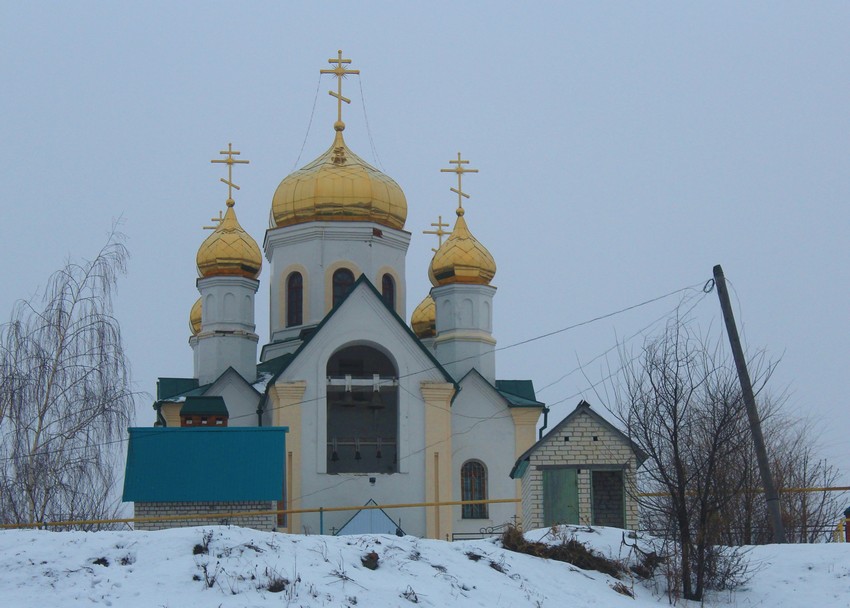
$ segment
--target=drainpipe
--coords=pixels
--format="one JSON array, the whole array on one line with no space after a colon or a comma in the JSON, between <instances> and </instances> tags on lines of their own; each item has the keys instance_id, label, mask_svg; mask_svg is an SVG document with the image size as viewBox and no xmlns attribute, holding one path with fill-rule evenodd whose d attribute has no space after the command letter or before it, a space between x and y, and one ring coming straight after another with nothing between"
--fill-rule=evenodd
<instances>
[{"instance_id":1,"label":"drainpipe","mask_svg":"<svg viewBox=\"0 0 850 608\"><path fill-rule=\"evenodd\" d=\"M544 417L544 421L543 425L539 430L538 437L538 441L542 439L544 431L548 426L548 418L549 408L544 406L543 410Z\"/></svg>"}]
</instances>

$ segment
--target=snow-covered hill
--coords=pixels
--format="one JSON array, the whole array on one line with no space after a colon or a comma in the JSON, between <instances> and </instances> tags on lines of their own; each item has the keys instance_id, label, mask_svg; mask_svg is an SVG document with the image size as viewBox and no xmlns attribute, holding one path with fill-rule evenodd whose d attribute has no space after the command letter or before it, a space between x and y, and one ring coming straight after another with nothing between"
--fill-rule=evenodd
<instances>
[{"instance_id":1,"label":"snow-covered hill","mask_svg":"<svg viewBox=\"0 0 850 608\"><path fill-rule=\"evenodd\" d=\"M634 599L614 590L617 580L594 571L507 551L496 541L444 542L392 536L296 536L229 527L214 526L153 532L82 532L0 531L0 607L19 608L57 606L175 607L320 606L486 606L655 607L668 604L666 598L638 582L621 581L635 592ZM773 608L850 607L850 543L753 547L749 557L755 574L744 590L708 597L707 606L763 606ZM620 529L575 529L576 538L614 557L625 553Z\"/></svg>"}]
</instances>

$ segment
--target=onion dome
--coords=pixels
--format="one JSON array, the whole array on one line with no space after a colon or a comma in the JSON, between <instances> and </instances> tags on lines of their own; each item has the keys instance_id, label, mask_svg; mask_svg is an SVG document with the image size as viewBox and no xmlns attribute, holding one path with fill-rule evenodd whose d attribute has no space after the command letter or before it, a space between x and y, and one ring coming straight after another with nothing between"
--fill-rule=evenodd
<instances>
[{"instance_id":1,"label":"onion dome","mask_svg":"<svg viewBox=\"0 0 850 608\"><path fill-rule=\"evenodd\" d=\"M436 317L435 302L429 293L414 310L411 316L411 326L416 336L421 339L430 338L436 336Z\"/></svg>"},{"instance_id":2,"label":"onion dome","mask_svg":"<svg viewBox=\"0 0 850 608\"><path fill-rule=\"evenodd\" d=\"M429 278L434 286L438 286L456 283L468 284L489 285L496 272L496 264L492 255L470 232L464 219L464 208L457 208L458 218L451 234L439 248L432 259L429 269Z\"/></svg>"},{"instance_id":3,"label":"onion dome","mask_svg":"<svg viewBox=\"0 0 850 608\"><path fill-rule=\"evenodd\" d=\"M242 228L237 219L233 208L234 204L233 199L228 199L226 212L214 231L201 245L196 258L199 276L203 277L218 276L240 276L255 280L259 276L262 265L262 257L256 241Z\"/></svg>"},{"instance_id":4,"label":"onion dome","mask_svg":"<svg viewBox=\"0 0 850 608\"><path fill-rule=\"evenodd\" d=\"M403 229L407 215L407 203L404 193L395 181L367 163L351 151L344 141L342 133L345 125L339 120L334 126L336 133L333 144L327 151L312 162L283 179L273 197L270 224L270 228L281 227L313 221L363 221L374 222L394 229Z\"/></svg>"},{"instance_id":5,"label":"onion dome","mask_svg":"<svg viewBox=\"0 0 850 608\"><path fill-rule=\"evenodd\" d=\"M193 305L190 312L189 319L190 330L193 336L198 334L201 330L202 312L202 305L201 298L199 298Z\"/></svg>"}]
</instances>

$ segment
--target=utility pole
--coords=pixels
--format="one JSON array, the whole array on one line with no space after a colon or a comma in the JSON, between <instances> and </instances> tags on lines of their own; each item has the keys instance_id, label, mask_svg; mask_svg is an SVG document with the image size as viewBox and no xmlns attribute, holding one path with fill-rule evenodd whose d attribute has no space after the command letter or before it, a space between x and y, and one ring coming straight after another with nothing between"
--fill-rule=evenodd
<instances>
[{"instance_id":1,"label":"utility pole","mask_svg":"<svg viewBox=\"0 0 850 608\"><path fill-rule=\"evenodd\" d=\"M773 481L752 387L727 290L724 274L720 264L713 267L713 273L726 328L742 391L754 443L757 460L765 492L767 506L771 519L774 535L774 542L779 543L786 543L784 528L782 521L778 493Z\"/></svg>"}]
</instances>

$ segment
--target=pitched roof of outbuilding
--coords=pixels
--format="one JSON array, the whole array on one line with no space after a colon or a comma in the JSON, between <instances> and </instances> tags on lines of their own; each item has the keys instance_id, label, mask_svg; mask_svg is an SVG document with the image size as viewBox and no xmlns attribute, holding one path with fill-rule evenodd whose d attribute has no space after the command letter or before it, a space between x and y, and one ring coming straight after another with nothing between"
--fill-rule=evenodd
<instances>
[{"instance_id":1,"label":"pitched roof of outbuilding","mask_svg":"<svg viewBox=\"0 0 850 608\"><path fill-rule=\"evenodd\" d=\"M531 454L557 434L563 427L567 425L578 416L582 414L586 414L590 416L601 425L628 444L632 449L637 459L639 466L649 457L637 444L621 431L599 414L593 410L589 403L582 399L572 412L551 429L551 431L541 438L520 456L516 461L510 473L511 478L516 478L518 470L523 462L528 460Z\"/></svg>"}]
</instances>

